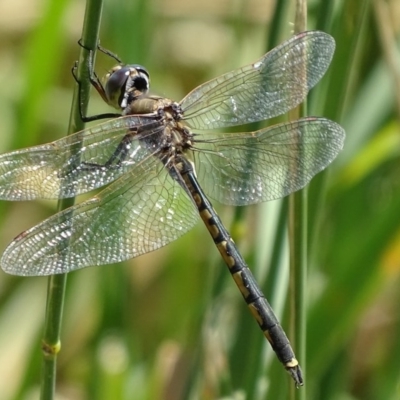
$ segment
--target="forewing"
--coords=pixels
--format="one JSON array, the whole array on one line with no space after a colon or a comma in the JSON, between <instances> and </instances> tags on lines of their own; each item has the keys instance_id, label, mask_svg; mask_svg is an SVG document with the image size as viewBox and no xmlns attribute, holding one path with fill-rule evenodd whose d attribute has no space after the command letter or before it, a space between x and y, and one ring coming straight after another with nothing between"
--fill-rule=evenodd
<instances>
[{"instance_id":1,"label":"forewing","mask_svg":"<svg viewBox=\"0 0 400 400\"><path fill-rule=\"evenodd\" d=\"M233 205L244 205L258 203L283 197L303 187L311 180L313 176L326 167L332 162L343 147L345 135L343 128L334 122L323 118L308 117L289 123L281 124L250 133L228 134L211 134L201 135L202 142L196 143L194 147L203 151L195 152L195 162L198 178L205 192L211 197L222 203Z\"/></svg>"},{"instance_id":2,"label":"forewing","mask_svg":"<svg viewBox=\"0 0 400 400\"><path fill-rule=\"evenodd\" d=\"M310 31L298 34L270 51L258 61L252 64L225 74L199 86L186 96L181 102L184 115L184 119L189 126L196 129L212 129L244 124L267 119L285 113L303 101L309 91L321 78L325 73L331 61L335 47L334 39L328 34L318 31Z\"/></svg>"},{"instance_id":3,"label":"forewing","mask_svg":"<svg viewBox=\"0 0 400 400\"><path fill-rule=\"evenodd\" d=\"M135 116L127 116L114 119L48 144L28 148L0 155L0 200L13 200L54 199L71 197L94 189L110 183L129 171L149 154L149 150L145 148L139 143L137 132L140 128L140 135L149 135L156 134L164 128L154 119ZM93 167L93 163L99 166L106 164L119 148L125 154L119 165L112 163L109 168ZM122 140L129 132L132 136L132 142L126 141L126 145L121 145ZM91 168L84 164L91 163Z\"/></svg>"},{"instance_id":4,"label":"forewing","mask_svg":"<svg viewBox=\"0 0 400 400\"><path fill-rule=\"evenodd\" d=\"M1 260L1 266L8 273L17 275L36 276L64 273L88 266L108 264L132 258L157 249L173 241L192 228L198 217L198 213L192 201L178 182L170 177L167 170L156 157L149 157L137 166L130 174L126 174L92 199L61 212L48 219L18 236L6 249Z\"/></svg>"}]
</instances>

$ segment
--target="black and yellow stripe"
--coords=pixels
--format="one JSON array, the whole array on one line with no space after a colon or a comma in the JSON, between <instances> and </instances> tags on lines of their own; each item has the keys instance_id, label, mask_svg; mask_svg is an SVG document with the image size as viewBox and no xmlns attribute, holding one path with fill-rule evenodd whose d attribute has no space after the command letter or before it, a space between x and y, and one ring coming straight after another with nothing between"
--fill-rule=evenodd
<instances>
[{"instance_id":1,"label":"black and yellow stripe","mask_svg":"<svg viewBox=\"0 0 400 400\"><path fill-rule=\"evenodd\" d=\"M234 242L215 211L211 203L205 195L198 182L192 167L188 160L181 158L181 164L182 168L180 174L198 209L200 215L211 235L235 282L243 296L250 310L272 347L281 363L293 378L297 386L303 385L303 379L301 369L286 335L272 309L262 292L249 268L240 254Z\"/></svg>"}]
</instances>

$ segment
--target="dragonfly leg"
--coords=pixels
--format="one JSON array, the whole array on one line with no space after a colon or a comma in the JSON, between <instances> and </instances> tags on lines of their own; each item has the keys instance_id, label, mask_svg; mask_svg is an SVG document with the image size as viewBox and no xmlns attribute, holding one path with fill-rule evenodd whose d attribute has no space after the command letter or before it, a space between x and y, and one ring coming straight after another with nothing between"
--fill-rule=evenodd
<instances>
[{"instance_id":1,"label":"dragonfly leg","mask_svg":"<svg viewBox=\"0 0 400 400\"><path fill-rule=\"evenodd\" d=\"M98 41L97 48L99 51L108 56L112 58L120 64L122 63L121 59L114 53L111 51L105 48L100 45L100 41ZM78 41L78 45L83 48L89 51L92 51L82 43L82 39L79 39Z\"/></svg>"},{"instance_id":2,"label":"dragonfly leg","mask_svg":"<svg viewBox=\"0 0 400 400\"><path fill-rule=\"evenodd\" d=\"M79 110L81 119L84 123L98 120L103 119L115 118L121 116L121 114L115 113L105 113L92 116L86 116L82 109L82 85L80 80L77 75L78 65L78 61L75 62L71 70L74 79L78 85L78 92ZM93 50L89 49L83 45L81 39L77 42L80 46L89 52L89 55L87 63L87 69L90 83L96 90L100 95L105 102L108 103L104 88L102 83L98 76L94 70L94 54ZM98 45L99 50L113 58L119 60L114 54L103 48Z\"/></svg>"},{"instance_id":3,"label":"dragonfly leg","mask_svg":"<svg viewBox=\"0 0 400 400\"><path fill-rule=\"evenodd\" d=\"M79 168L81 170L102 170L119 169L124 161L125 161L129 153L131 143L134 135L131 133L127 133L123 138L114 152L106 163L102 164L93 163L87 162L82 162Z\"/></svg>"},{"instance_id":4,"label":"dragonfly leg","mask_svg":"<svg viewBox=\"0 0 400 400\"><path fill-rule=\"evenodd\" d=\"M121 60L116 54L109 50L101 46L100 43L98 43L97 48L99 51L108 56L112 58L120 64L122 64L122 62Z\"/></svg>"},{"instance_id":5,"label":"dragonfly leg","mask_svg":"<svg viewBox=\"0 0 400 400\"><path fill-rule=\"evenodd\" d=\"M76 164L72 164L69 169L64 170L63 172L58 174L59 178L64 178L73 174L78 174L87 172L117 170L121 167L124 161L127 157L129 153L130 147L134 134L130 133L125 135L111 156L104 164L88 162L82 161Z\"/></svg>"}]
</instances>

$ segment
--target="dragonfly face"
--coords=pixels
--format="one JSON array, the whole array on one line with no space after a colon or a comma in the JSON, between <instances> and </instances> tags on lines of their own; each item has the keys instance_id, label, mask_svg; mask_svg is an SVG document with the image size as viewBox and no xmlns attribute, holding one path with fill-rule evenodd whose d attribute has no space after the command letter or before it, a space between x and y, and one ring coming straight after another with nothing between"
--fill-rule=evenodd
<instances>
[{"instance_id":1,"label":"dragonfly face","mask_svg":"<svg viewBox=\"0 0 400 400\"><path fill-rule=\"evenodd\" d=\"M150 80L149 74L144 67L136 64L123 66L119 64L111 70L104 78L104 97L107 103L116 108L119 108L123 110L130 104L135 101L138 97L146 95L149 92Z\"/></svg>"},{"instance_id":2,"label":"dragonfly face","mask_svg":"<svg viewBox=\"0 0 400 400\"><path fill-rule=\"evenodd\" d=\"M106 76L104 85L97 81L92 83L106 102L123 111L121 116L51 143L0 155L0 199L9 200L57 199L71 197L111 184L91 199L61 212L19 235L6 249L1 260L1 266L8 273L27 276L66 273L85 267L119 262L157 249L176 239L192 228L200 216L204 222L252 313L283 364L298 385L302 384L301 370L282 328L244 261L206 196L230 205L247 205L282 197L305 186L314 175L329 165L343 147L345 133L339 125L325 118L310 117L250 132L236 133L213 133L209 130L260 121L285 113L303 101L309 91L322 77L330 64L335 45L334 40L324 32L312 31L298 34L269 52L255 63L227 73L196 88L178 103L166 98L148 95L150 76L144 67L137 65L118 65Z\"/></svg>"}]
</instances>

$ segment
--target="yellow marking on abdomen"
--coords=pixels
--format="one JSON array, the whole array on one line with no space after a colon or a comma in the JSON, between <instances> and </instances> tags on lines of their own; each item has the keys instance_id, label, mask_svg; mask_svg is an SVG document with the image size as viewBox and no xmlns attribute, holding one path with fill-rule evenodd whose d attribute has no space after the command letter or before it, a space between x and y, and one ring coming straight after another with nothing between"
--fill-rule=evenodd
<instances>
[{"instance_id":1,"label":"yellow marking on abdomen","mask_svg":"<svg viewBox=\"0 0 400 400\"><path fill-rule=\"evenodd\" d=\"M220 253L227 265L230 269L234 267L236 264L235 260L232 256L228 255L227 250L227 243L226 241L222 241L218 243L216 243L216 245Z\"/></svg>"},{"instance_id":2,"label":"yellow marking on abdomen","mask_svg":"<svg viewBox=\"0 0 400 400\"><path fill-rule=\"evenodd\" d=\"M292 358L292 359L284 364L286 368L294 368L298 366L299 364L297 359L296 358Z\"/></svg>"},{"instance_id":3,"label":"yellow marking on abdomen","mask_svg":"<svg viewBox=\"0 0 400 400\"><path fill-rule=\"evenodd\" d=\"M197 193L192 193L192 196L195 202L198 207L202 204L201 196Z\"/></svg>"},{"instance_id":4,"label":"yellow marking on abdomen","mask_svg":"<svg viewBox=\"0 0 400 400\"><path fill-rule=\"evenodd\" d=\"M259 325L262 326L264 322L257 308L257 307L254 306L254 303L249 303L248 306L251 313L256 320ZM268 330L266 330L262 332L264 333L264 334L270 343L272 343L269 334ZM268 332L268 337L267 335Z\"/></svg>"},{"instance_id":5,"label":"yellow marking on abdomen","mask_svg":"<svg viewBox=\"0 0 400 400\"><path fill-rule=\"evenodd\" d=\"M215 223L211 223L210 221L212 218L212 216L208 209L203 209L205 210L200 211L200 215L202 219L213 238L214 239L218 238L219 234L220 236L220 231L216 225Z\"/></svg>"},{"instance_id":6,"label":"yellow marking on abdomen","mask_svg":"<svg viewBox=\"0 0 400 400\"><path fill-rule=\"evenodd\" d=\"M235 272L237 273L232 274L232 276L234 280L245 299L249 297L250 293L249 291L244 284L242 276L242 271Z\"/></svg>"}]
</instances>

